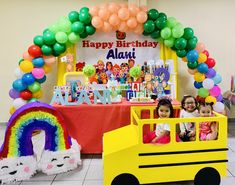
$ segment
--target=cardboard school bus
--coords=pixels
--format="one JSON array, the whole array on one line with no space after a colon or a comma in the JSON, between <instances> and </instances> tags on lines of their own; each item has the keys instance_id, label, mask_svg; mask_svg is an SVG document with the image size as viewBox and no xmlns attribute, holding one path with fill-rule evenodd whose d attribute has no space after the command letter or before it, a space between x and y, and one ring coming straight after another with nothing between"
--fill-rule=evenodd
<instances>
[{"instance_id":1,"label":"cardboard school bus","mask_svg":"<svg viewBox=\"0 0 235 185\"><path fill-rule=\"evenodd\" d=\"M221 177L226 175L227 150L227 119L225 116L215 113L215 117L180 118L154 119L155 106L137 106L135 107L131 107L131 124L127 126L105 133L103 139L103 154L104 176L104 185L144 185L156 183L161 183L183 181L189 181L194 180L194 185L219 185ZM154 125L160 123L170 123L170 142L166 144L159 144L143 143L143 136L147 126L150 130L154 130ZM195 123L196 131L196 140L188 142L177 142L175 138L178 130L178 124L182 122L191 122ZM218 135L216 140L200 141L199 136L199 122L214 121L218 124ZM141 112L145 110L149 111L149 119L141 119ZM180 107L174 107L175 110Z\"/></svg>"}]
</instances>

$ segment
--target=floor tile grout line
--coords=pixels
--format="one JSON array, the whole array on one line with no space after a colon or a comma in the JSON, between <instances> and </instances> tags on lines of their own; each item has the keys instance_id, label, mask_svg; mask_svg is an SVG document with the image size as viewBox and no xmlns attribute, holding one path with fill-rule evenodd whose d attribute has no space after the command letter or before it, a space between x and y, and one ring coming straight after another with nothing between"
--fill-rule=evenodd
<instances>
[{"instance_id":1,"label":"floor tile grout line","mask_svg":"<svg viewBox=\"0 0 235 185\"><path fill-rule=\"evenodd\" d=\"M84 185L87 174L90 168L92 159L93 159L94 155L93 154L89 164L88 168L83 180L82 185Z\"/></svg>"},{"instance_id":2,"label":"floor tile grout line","mask_svg":"<svg viewBox=\"0 0 235 185\"><path fill-rule=\"evenodd\" d=\"M52 185L55 180L57 176L57 173L54 178L53 177L52 181L50 185Z\"/></svg>"}]
</instances>

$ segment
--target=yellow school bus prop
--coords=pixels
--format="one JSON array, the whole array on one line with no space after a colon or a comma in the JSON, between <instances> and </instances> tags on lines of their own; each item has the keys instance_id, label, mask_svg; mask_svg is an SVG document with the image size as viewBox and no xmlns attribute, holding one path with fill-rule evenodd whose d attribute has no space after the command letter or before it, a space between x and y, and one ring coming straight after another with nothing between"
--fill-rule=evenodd
<instances>
[{"instance_id":1,"label":"yellow school bus prop","mask_svg":"<svg viewBox=\"0 0 235 185\"><path fill-rule=\"evenodd\" d=\"M215 117L180 118L154 119L154 106L138 106L134 107L131 107L131 124L127 126L105 133L103 139L103 152L104 174L104 185L145 185L155 183L186 181L194 180L194 185L220 185L220 177L227 175L226 174L227 150L227 119L225 116L215 113ZM143 125L150 124L152 129L157 123L170 123L170 135L171 141L167 144L159 144L143 143ZM196 140L188 142L177 142L176 139L177 125L181 122L194 122L196 126ZM216 140L204 141L199 141L199 122L212 121L217 122L218 128L218 136ZM150 111L150 119L141 119L141 111L146 110Z\"/></svg>"}]
</instances>

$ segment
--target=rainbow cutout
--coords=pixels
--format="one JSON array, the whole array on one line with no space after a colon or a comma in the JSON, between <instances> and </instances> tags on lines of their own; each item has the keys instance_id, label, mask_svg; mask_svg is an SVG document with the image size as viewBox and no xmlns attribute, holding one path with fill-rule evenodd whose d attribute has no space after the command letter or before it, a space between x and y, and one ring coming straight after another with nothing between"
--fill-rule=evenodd
<instances>
[{"instance_id":1,"label":"rainbow cutout","mask_svg":"<svg viewBox=\"0 0 235 185\"><path fill-rule=\"evenodd\" d=\"M0 159L5 158L11 157L15 157L28 156L33 155L33 146L31 138L33 131L38 130L45 130L45 144L44 149L51 151L58 151L70 149L71 145L71 140L68 134L64 123L64 119L56 109L49 105L44 103L37 102L33 102L26 105L17 110L11 117L8 123L6 132L4 142L0 150Z\"/></svg>"}]
</instances>

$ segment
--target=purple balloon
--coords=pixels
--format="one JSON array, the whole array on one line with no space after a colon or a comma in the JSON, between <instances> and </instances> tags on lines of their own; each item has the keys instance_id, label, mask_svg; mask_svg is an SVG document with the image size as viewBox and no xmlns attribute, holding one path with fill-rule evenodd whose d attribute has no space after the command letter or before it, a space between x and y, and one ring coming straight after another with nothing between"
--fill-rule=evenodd
<instances>
[{"instance_id":1,"label":"purple balloon","mask_svg":"<svg viewBox=\"0 0 235 185\"><path fill-rule=\"evenodd\" d=\"M209 68L206 74L207 79L208 78L211 78L215 77L216 73L216 72L213 68Z\"/></svg>"},{"instance_id":2,"label":"purple balloon","mask_svg":"<svg viewBox=\"0 0 235 185\"><path fill-rule=\"evenodd\" d=\"M216 97L217 101L217 102L221 102L223 100L223 96L220 94Z\"/></svg>"},{"instance_id":3,"label":"purple balloon","mask_svg":"<svg viewBox=\"0 0 235 185\"><path fill-rule=\"evenodd\" d=\"M20 97L20 93L13 89L10 89L9 94L10 97L14 99L19 98Z\"/></svg>"}]
</instances>

